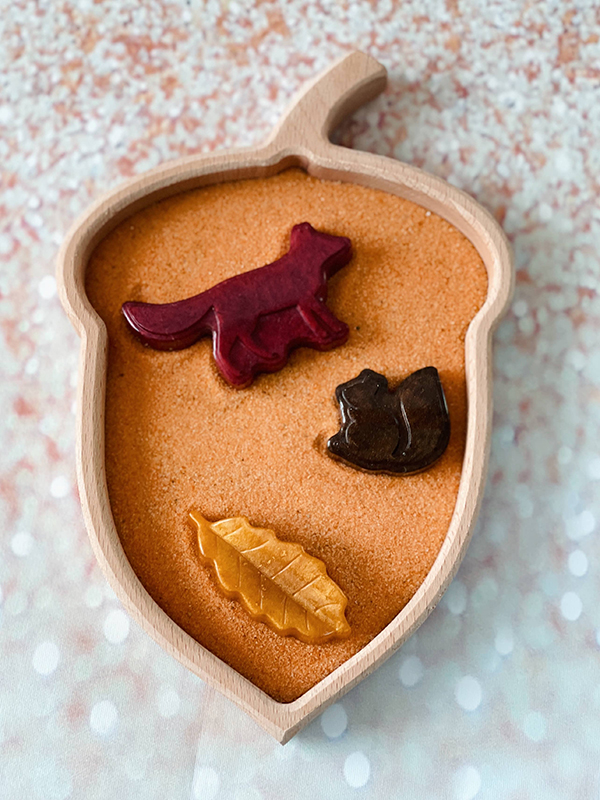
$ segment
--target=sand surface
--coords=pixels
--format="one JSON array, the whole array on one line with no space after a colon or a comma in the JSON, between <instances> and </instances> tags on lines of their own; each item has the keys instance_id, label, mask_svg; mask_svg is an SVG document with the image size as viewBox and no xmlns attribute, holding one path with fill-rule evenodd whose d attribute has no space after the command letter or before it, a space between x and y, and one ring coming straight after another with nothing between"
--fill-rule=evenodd
<instances>
[{"instance_id":1,"label":"sand surface","mask_svg":"<svg viewBox=\"0 0 600 800\"><path fill-rule=\"evenodd\" d=\"M470 242L447 222L412 203L365 187L316 180L295 169L273 178L228 183L185 193L156 204L121 223L95 250L88 265L86 282L89 298L107 326L110 340L106 416L106 463L109 494L116 525L127 556L150 595L188 633L278 701L293 701L359 650L401 611L426 576L443 542L455 504L465 443L466 407L463 340L469 323L486 298L487 278L484 265ZM159 352L143 347L129 332L119 310L125 300L167 302L193 295L228 277L273 261L287 251L291 226L304 220L329 233L350 237L356 255L329 283L328 306L351 327L349 343L329 352L297 349L282 372L259 376L248 389L234 390L216 373L208 338L181 352ZM274 529L280 539L298 542L326 563L328 572L349 598L347 618L353 630L349 639L316 646L280 636L250 617L237 601L223 597L209 568L202 563L188 513L195 506L210 520L243 515L254 525ZM438 368L450 411L452 434L446 454L428 471L409 477L365 474L330 459L325 451L326 440L340 428L334 389L368 367L386 375L393 386L415 369L431 365Z\"/></svg>"}]
</instances>

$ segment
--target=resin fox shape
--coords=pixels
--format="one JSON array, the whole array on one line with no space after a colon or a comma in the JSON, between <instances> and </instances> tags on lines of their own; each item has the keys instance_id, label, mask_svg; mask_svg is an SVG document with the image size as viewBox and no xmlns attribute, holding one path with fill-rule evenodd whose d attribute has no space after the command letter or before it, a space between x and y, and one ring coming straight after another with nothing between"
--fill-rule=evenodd
<instances>
[{"instance_id":1,"label":"resin fox shape","mask_svg":"<svg viewBox=\"0 0 600 800\"><path fill-rule=\"evenodd\" d=\"M158 350L173 350L187 348L201 337L212 334L215 362L222 376L232 385L239 388L249 385L258 372L275 372L284 366L292 349L301 346L308 346L320 350L330 349L344 343L349 335L348 326L337 318L326 305L328 279L349 262L353 254L350 239L320 232L305 222L292 227L289 251L279 259L265 266L234 276L191 298L165 304L125 302L122 311L129 326L144 344Z\"/></svg>"}]
</instances>

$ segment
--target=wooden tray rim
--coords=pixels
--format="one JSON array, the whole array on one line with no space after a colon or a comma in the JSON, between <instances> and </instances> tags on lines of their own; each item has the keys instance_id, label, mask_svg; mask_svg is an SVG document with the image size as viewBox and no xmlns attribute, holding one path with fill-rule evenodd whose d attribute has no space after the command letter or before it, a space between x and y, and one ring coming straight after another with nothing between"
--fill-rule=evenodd
<instances>
[{"instance_id":1,"label":"wooden tray rim","mask_svg":"<svg viewBox=\"0 0 600 800\"><path fill-rule=\"evenodd\" d=\"M494 218L465 193L415 167L385 157L335 146L328 139L329 130L346 114L382 90L386 71L373 59L357 51L337 62L296 98L267 142L257 147L189 157L170 162L125 183L96 201L72 227L58 256L58 286L63 305L82 340L78 394L77 471L84 516L93 550L112 588L137 622L168 652L242 708L282 744L391 655L432 611L459 566L469 541L483 493L489 450L491 418L491 334L509 302L512 294L514 269L506 238ZM465 455L455 508L442 548L422 585L404 609L367 646L291 704L278 703L186 634L149 596L126 559L113 521L106 483L104 457L104 414L108 341L106 327L87 299L84 283L85 267L93 249L119 222L156 201L193 188L225 181L270 176L295 165L322 179L355 182L408 199L445 218L475 245L488 271L488 294L483 306L471 322L465 340L468 419Z\"/></svg>"}]
</instances>

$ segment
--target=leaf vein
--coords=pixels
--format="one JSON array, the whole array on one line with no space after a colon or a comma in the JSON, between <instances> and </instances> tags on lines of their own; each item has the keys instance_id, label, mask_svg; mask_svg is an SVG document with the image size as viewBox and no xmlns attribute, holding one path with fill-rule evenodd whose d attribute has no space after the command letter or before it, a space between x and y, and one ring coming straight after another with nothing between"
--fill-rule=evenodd
<instances>
[{"instance_id":1,"label":"leaf vein","mask_svg":"<svg viewBox=\"0 0 600 800\"><path fill-rule=\"evenodd\" d=\"M273 580L280 575L299 559L302 557L302 554L300 553L291 560L288 564L281 568L278 572L271 576L270 575L272 581Z\"/></svg>"},{"instance_id":2,"label":"leaf vein","mask_svg":"<svg viewBox=\"0 0 600 800\"><path fill-rule=\"evenodd\" d=\"M266 541L261 544L255 547L241 550L239 551L242 555L246 555L248 553L255 552L268 545L269 543L270 542Z\"/></svg>"},{"instance_id":3,"label":"leaf vein","mask_svg":"<svg viewBox=\"0 0 600 800\"><path fill-rule=\"evenodd\" d=\"M320 574L301 587L292 594L292 597L294 597L302 592L308 588L316 582L321 578L321 575Z\"/></svg>"}]
</instances>

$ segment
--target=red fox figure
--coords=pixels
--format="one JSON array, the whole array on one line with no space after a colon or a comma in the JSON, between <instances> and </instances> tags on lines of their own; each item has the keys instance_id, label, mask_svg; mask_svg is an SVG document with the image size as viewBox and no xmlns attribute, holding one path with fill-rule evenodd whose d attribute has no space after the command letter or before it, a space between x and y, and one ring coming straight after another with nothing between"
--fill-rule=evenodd
<instances>
[{"instance_id":1,"label":"red fox figure","mask_svg":"<svg viewBox=\"0 0 600 800\"><path fill-rule=\"evenodd\" d=\"M326 305L328 279L349 262L353 254L350 239L320 232L305 222L292 227L289 251L279 259L265 266L234 276L193 297L166 304L127 302L122 305L122 311L129 326L144 344L159 350L174 350L189 347L201 337L211 334L216 365L224 378L235 387L241 388L249 385L259 372L274 372L283 368L293 347L308 346L320 350L330 349L344 343L349 335L348 326L337 318Z\"/></svg>"}]
</instances>

